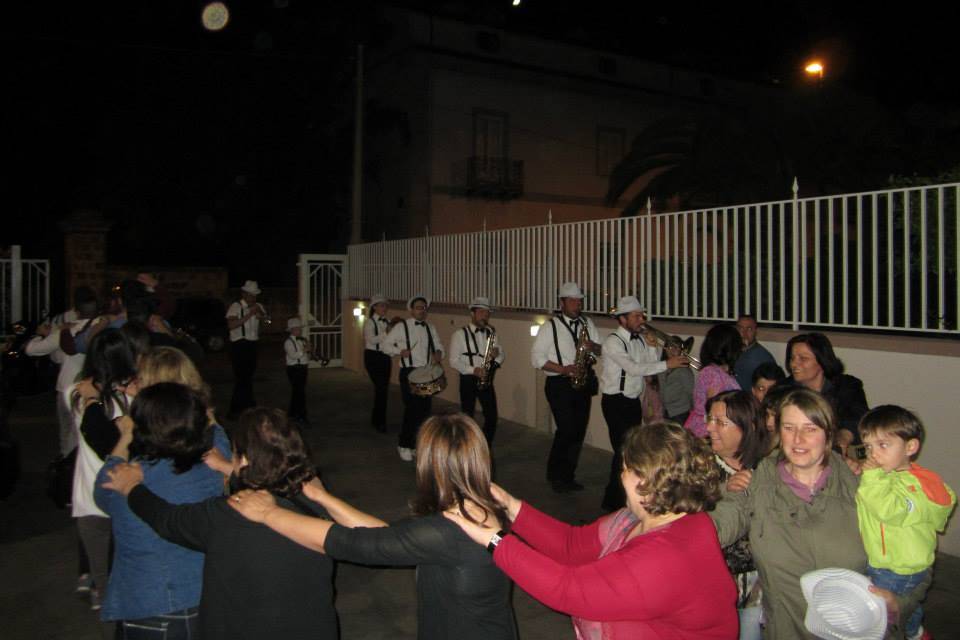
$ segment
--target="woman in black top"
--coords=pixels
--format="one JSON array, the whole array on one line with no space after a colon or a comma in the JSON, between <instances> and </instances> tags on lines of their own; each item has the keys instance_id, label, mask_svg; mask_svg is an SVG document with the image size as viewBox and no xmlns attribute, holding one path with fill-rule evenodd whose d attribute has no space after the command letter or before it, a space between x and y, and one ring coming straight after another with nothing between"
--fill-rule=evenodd
<instances>
[{"instance_id":1,"label":"woman in black top","mask_svg":"<svg viewBox=\"0 0 960 640\"><path fill-rule=\"evenodd\" d=\"M503 509L490 494L490 457L485 437L475 422L463 414L432 416L421 427L417 441L417 495L413 502L414 517L397 522L386 528L350 528L302 516L286 508L279 508L270 495L263 492L241 492L233 497L230 505L247 517L259 522L309 548L326 553L338 559L372 565L417 566L418 620L418 639L449 638L459 640L512 640L516 638L516 627L510 600L511 585L509 579L495 567L490 554L464 534L457 525L443 517L444 512L460 514L471 521L501 528L508 522ZM326 507L334 498L321 489L311 488L306 494Z\"/></svg>"},{"instance_id":2,"label":"woman in black top","mask_svg":"<svg viewBox=\"0 0 960 640\"><path fill-rule=\"evenodd\" d=\"M804 387L819 393L828 400L835 412L838 420L838 429L835 440L836 446L846 455L848 445L860 443L858 428L859 421L869 409L862 382L859 378L844 373L844 364L835 354L830 340L822 333L814 332L795 336L788 341L786 352L787 365L791 376L781 384Z\"/></svg>"},{"instance_id":3,"label":"woman in black top","mask_svg":"<svg viewBox=\"0 0 960 640\"><path fill-rule=\"evenodd\" d=\"M314 553L259 524L252 523L227 506L227 497L217 497L197 504L171 505L140 484L142 474L138 465L130 463L109 473L112 482L104 485L127 495L130 509L165 539L206 553L199 617L204 640L244 638L308 638L336 640L337 620L333 604L332 561L326 556ZM303 496L300 489L304 482L317 482L306 446L296 428L289 424L283 411L254 407L243 413L233 439L235 473L240 485L267 492L286 508L318 516L324 512ZM360 518L355 522L371 526L383 524L374 518Z\"/></svg>"}]
</instances>

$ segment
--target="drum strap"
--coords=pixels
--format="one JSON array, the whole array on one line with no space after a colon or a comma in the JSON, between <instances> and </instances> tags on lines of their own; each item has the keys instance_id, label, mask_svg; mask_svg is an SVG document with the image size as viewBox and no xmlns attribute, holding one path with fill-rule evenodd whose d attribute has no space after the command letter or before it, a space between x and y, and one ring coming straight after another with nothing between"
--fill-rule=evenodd
<instances>
[{"instance_id":1,"label":"drum strap","mask_svg":"<svg viewBox=\"0 0 960 640\"><path fill-rule=\"evenodd\" d=\"M407 350L411 352L409 358L409 366L412 367L413 365L412 351L410 343L410 335L409 331L408 322L404 319L403 324L406 340ZM401 364L403 367L403 358L401 358Z\"/></svg>"}]
</instances>

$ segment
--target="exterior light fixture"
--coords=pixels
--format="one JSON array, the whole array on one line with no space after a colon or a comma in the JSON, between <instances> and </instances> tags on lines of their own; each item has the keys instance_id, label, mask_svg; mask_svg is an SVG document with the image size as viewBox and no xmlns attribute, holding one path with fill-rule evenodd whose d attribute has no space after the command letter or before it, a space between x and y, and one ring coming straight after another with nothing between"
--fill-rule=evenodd
<instances>
[{"instance_id":1,"label":"exterior light fixture","mask_svg":"<svg viewBox=\"0 0 960 640\"><path fill-rule=\"evenodd\" d=\"M353 309L353 315L358 319L362 317L363 313L363 308L359 306Z\"/></svg>"},{"instance_id":2,"label":"exterior light fixture","mask_svg":"<svg viewBox=\"0 0 960 640\"><path fill-rule=\"evenodd\" d=\"M806 65L804 69L806 73L810 75L815 76L822 80L824 72L824 68L823 64L819 61L812 61Z\"/></svg>"},{"instance_id":3,"label":"exterior light fixture","mask_svg":"<svg viewBox=\"0 0 960 640\"><path fill-rule=\"evenodd\" d=\"M226 5L222 2L209 2L202 10L201 19L204 28L210 31L220 31L226 26L229 20L229 11Z\"/></svg>"},{"instance_id":4,"label":"exterior light fixture","mask_svg":"<svg viewBox=\"0 0 960 640\"><path fill-rule=\"evenodd\" d=\"M537 324L535 324L530 326L530 336L535 338L538 334L541 325Z\"/></svg>"}]
</instances>

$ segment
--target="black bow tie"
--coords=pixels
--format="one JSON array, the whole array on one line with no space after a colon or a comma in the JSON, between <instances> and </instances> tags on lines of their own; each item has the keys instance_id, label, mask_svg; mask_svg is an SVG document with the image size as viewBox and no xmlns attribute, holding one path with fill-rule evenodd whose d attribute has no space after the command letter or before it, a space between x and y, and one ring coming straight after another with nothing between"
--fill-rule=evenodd
<instances>
[{"instance_id":1,"label":"black bow tie","mask_svg":"<svg viewBox=\"0 0 960 640\"><path fill-rule=\"evenodd\" d=\"M642 339L642 335L637 333L632 333L630 339L631 340L640 340Z\"/></svg>"},{"instance_id":2,"label":"black bow tie","mask_svg":"<svg viewBox=\"0 0 960 640\"><path fill-rule=\"evenodd\" d=\"M378 318L377 321L386 324L388 324L388 321L384 318Z\"/></svg>"},{"instance_id":3,"label":"black bow tie","mask_svg":"<svg viewBox=\"0 0 960 640\"><path fill-rule=\"evenodd\" d=\"M415 321L415 325L419 326L423 326L426 327L427 325L428 324L424 321Z\"/></svg>"},{"instance_id":4,"label":"black bow tie","mask_svg":"<svg viewBox=\"0 0 960 640\"><path fill-rule=\"evenodd\" d=\"M489 335L489 329L487 328L477 328L475 332L476 333L482 333L486 335Z\"/></svg>"}]
</instances>

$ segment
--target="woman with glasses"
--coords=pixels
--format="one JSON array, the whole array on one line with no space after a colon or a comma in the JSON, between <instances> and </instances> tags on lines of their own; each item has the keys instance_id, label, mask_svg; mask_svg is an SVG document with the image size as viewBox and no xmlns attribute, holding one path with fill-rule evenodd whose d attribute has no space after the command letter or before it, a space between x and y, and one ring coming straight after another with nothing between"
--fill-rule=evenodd
<instances>
[{"instance_id":1,"label":"woman with glasses","mask_svg":"<svg viewBox=\"0 0 960 640\"><path fill-rule=\"evenodd\" d=\"M706 427L716 463L720 469L722 481L727 484L728 490L742 490L756 467L767 452L767 430L761 418L760 405L749 391L726 391L714 396L707 401ZM737 606L740 620L740 640L758 640L761 636L761 589L748 538L744 537L724 548L724 558L738 588Z\"/></svg>"}]
</instances>

